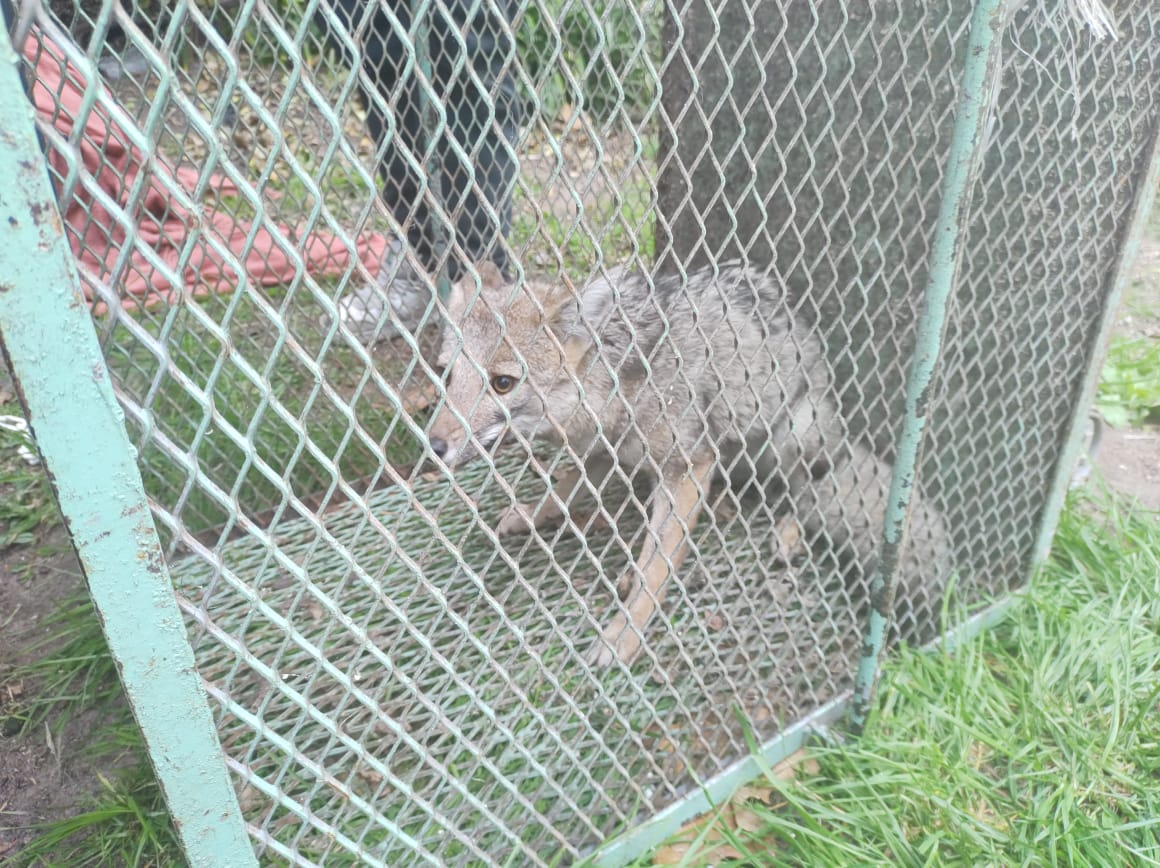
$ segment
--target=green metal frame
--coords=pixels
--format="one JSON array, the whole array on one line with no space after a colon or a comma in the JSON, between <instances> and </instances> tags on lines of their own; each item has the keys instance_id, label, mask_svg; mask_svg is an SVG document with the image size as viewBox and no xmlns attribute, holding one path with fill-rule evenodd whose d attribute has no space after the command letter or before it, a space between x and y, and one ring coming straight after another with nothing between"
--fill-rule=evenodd
<instances>
[{"instance_id":1,"label":"green metal frame","mask_svg":"<svg viewBox=\"0 0 1160 868\"><path fill-rule=\"evenodd\" d=\"M115 659L191 866L243 866L256 864L171 584L120 407L117 403L63 230L34 126L32 108L21 82L15 53L7 38L0 43L0 174L7 182L0 192L0 339Z\"/></svg>"},{"instance_id":2,"label":"green metal frame","mask_svg":"<svg viewBox=\"0 0 1160 868\"><path fill-rule=\"evenodd\" d=\"M0 238L0 334L115 656L191 865L256 864L163 558L121 412L114 395L62 229L11 45L0 39L0 116L8 119L0 133L0 173L14 180L0 196L5 237ZM927 423L928 394L943 345L948 304L963 254L971 196L981 161L1007 6L1002 0L983 0L975 6L955 122L914 355L907 379L905 414L892 480L879 572L871 583L874 603L854 691L842 693L668 807L599 847L588 857L595 865L621 865L654 847L694 817L725 801L738 786L790 755L848 713L855 730L865 724L878 675L900 547L906 535L908 504L916 481ZM1038 532L1033 566L1046 558L1094 390L1119 299L1160 179L1160 128L1158 124L1111 281L1098 336L1091 345L1088 372L1076 398L1068 443L1058 462ZM1013 601L1010 597L981 612L937 643L946 649L967 640L1000 619ZM429 3L412 0L417 66L429 83L433 73L427 52ZM359 686L311 645L318 664L350 694L359 694ZM428 134L435 137L442 122L438 107L428 100L423 109ZM489 808L464 789L466 801L490 818ZM261 615L278 622L277 610L254 601ZM254 663L271 683L279 676L263 662ZM328 616L344 617L323 595ZM373 769L390 781L389 762ZM289 685L284 692L298 702L302 693ZM406 731L398 725L396 735L407 742ZM446 274L440 276L441 293L446 294ZM256 730L263 720L246 720ZM404 834L391 825L389 836Z\"/></svg>"},{"instance_id":3,"label":"green metal frame","mask_svg":"<svg viewBox=\"0 0 1160 868\"><path fill-rule=\"evenodd\" d=\"M851 712L853 692L847 691L791 726L759 748L754 756L746 757L695 791L629 832L598 849L591 860L591 864L607 868L623 865L660 845L686 823L726 802L741 785L758 779L772 766L786 759L812 742L831 740L835 735L831 727ZM1017 599L1009 596L974 615L936 639L930 647L951 651L999 623Z\"/></svg>"},{"instance_id":4,"label":"green metal frame","mask_svg":"<svg viewBox=\"0 0 1160 868\"><path fill-rule=\"evenodd\" d=\"M675 803L624 835L599 849L590 860L592 864L608 868L623 865L660 845L686 823L726 802L740 786L761 776L764 771L789 757L815 739L824 737L830 725L838 721L849 706L849 693L845 693L786 729L759 749L754 756L744 758L681 801Z\"/></svg>"},{"instance_id":5,"label":"green metal frame","mask_svg":"<svg viewBox=\"0 0 1160 868\"><path fill-rule=\"evenodd\" d=\"M1087 420L1102 373L1102 362L1107 353L1119 305L1151 213L1152 206L1160 190L1160 117L1152 133L1148 162L1141 183L1135 187L1136 202L1119 251L1109 292L1105 299L1101 323L1087 360L1086 376L1073 405L1073 412L1066 444L1060 455L1040 520L1040 525L1033 554L1033 565L1041 564L1047 559L1076 464L1084 447Z\"/></svg>"},{"instance_id":6,"label":"green metal frame","mask_svg":"<svg viewBox=\"0 0 1160 868\"><path fill-rule=\"evenodd\" d=\"M864 726L877 680L886 628L891 618L896 569L906 529L909 501L919 473L919 461L930 402L928 392L934 378L945 334L947 305L961 260L968 227L970 198L983 156L982 144L991 107L989 99L998 70L1005 9L1005 0L981 0L974 9L970 27L970 39L961 83L952 142L943 183L942 195L930 256L930 271L917 326L916 344L907 380L903 424L893 471L878 572L871 580L871 609L865 646L855 682L850 721L856 731Z\"/></svg>"}]
</instances>

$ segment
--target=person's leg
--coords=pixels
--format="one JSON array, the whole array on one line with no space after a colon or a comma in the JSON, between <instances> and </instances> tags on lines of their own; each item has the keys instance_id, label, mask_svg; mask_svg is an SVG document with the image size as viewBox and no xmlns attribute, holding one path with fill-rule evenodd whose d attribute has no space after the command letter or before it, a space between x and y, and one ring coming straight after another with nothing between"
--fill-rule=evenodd
<instances>
[{"instance_id":1,"label":"person's leg","mask_svg":"<svg viewBox=\"0 0 1160 868\"><path fill-rule=\"evenodd\" d=\"M507 34L518 0L434 0L428 8L429 54L435 78L430 89L424 88L418 75L419 59L410 48L412 0L392 0L393 19L382 6L362 0L329 0L339 22L362 53L360 87L367 110L367 128L379 151L380 195L396 219L426 276L416 275L399 244L390 249L378 281L403 325L412 329L429 305L429 287L444 266L453 281L462 273L465 264L491 260L507 273L510 269L503 241L511 225L511 195L516 169L514 145L518 129L519 104L511 66L514 61L514 42ZM383 329L383 306L372 286L344 298L344 314L366 341L392 334L392 329ZM428 144L422 120L423 101L433 99L442 105L447 123L434 143ZM342 38L328 33L331 44L342 51ZM430 179L431 163L439 164L439 176Z\"/></svg>"},{"instance_id":2,"label":"person's leg","mask_svg":"<svg viewBox=\"0 0 1160 868\"><path fill-rule=\"evenodd\" d=\"M397 221L404 237L390 245L374 282L348 290L338 302L341 318L361 341L368 343L397 334L394 324L386 316L387 300L401 326L413 331L429 307L436 263L434 241L439 235L432 230L431 189L420 195L430 158L425 155L415 54L409 47L411 0L391 0L391 15L377 0L326 0L338 21L333 26L321 11L315 19L328 43L349 66L359 59L359 93L367 111L366 128L376 147L380 196ZM414 252L419 271L405 253L408 247Z\"/></svg>"},{"instance_id":3,"label":"person's leg","mask_svg":"<svg viewBox=\"0 0 1160 868\"><path fill-rule=\"evenodd\" d=\"M513 41L508 32L519 0L442 0L433 11L432 30L437 82L447 111L448 129L439 144L443 170L441 191L447 211L455 223L457 242L467 263L491 260L506 274L511 270L503 240L511 229L511 194L516 172L515 141L518 133L519 101L511 69L516 57ZM448 262L453 280L463 264L456 255Z\"/></svg>"}]
</instances>

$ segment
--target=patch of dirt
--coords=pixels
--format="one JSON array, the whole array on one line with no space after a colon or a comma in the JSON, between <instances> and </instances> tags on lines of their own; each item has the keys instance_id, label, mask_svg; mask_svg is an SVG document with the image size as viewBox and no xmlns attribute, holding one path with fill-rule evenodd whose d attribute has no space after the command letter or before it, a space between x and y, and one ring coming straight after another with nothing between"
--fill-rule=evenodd
<instances>
[{"instance_id":1,"label":"patch of dirt","mask_svg":"<svg viewBox=\"0 0 1160 868\"><path fill-rule=\"evenodd\" d=\"M1095 459L1095 467L1103 481L1111 488L1133 497L1146 509L1160 512L1160 430L1154 429L1132 430L1105 429Z\"/></svg>"},{"instance_id":2,"label":"patch of dirt","mask_svg":"<svg viewBox=\"0 0 1160 868\"><path fill-rule=\"evenodd\" d=\"M1150 227L1140 245L1122 300L1115 327L1116 334L1129 338L1143 338L1160 339L1160 201L1154 206Z\"/></svg>"},{"instance_id":3,"label":"patch of dirt","mask_svg":"<svg viewBox=\"0 0 1160 868\"><path fill-rule=\"evenodd\" d=\"M77 560L62 526L44 530L38 546L19 546L0 552L0 861L33 836L32 826L50 819L69 817L101 786L97 774L109 775L106 759L98 765L86 757L86 742L99 724L95 710L68 722L59 732L48 726L20 733L21 715L39 686L13 675L14 668L29 661L38 651L37 646L54 632L45 622L61 602L84 591L84 580Z\"/></svg>"},{"instance_id":4,"label":"patch of dirt","mask_svg":"<svg viewBox=\"0 0 1160 868\"><path fill-rule=\"evenodd\" d=\"M1094 465L1099 475L1107 485L1138 500L1141 505L1150 510L1160 510L1160 427L1118 430L1105 427L1095 456ZM1160 340L1160 203L1154 209L1151 223L1138 251L1116 321L1115 334L1123 337Z\"/></svg>"}]
</instances>

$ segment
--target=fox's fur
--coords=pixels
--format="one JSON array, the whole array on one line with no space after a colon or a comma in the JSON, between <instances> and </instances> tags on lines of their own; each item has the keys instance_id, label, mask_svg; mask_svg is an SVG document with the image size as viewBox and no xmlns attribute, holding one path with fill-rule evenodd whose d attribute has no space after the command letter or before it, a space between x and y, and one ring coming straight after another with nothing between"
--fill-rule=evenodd
<instances>
[{"instance_id":1,"label":"fox's fur","mask_svg":"<svg viewBox=\"0 0 1160 868\"><path fill-rule=\"evenodd\" d=\"M446 397L429 430L432 451L454 470L510 439L545 440L566 447L585 467L557 482L554 494L537 507L514 506L502 517L496 532L511 533L558 520L582 482L595 491L617 461L631 475L643 467L657 483L650 502L649 531L635 566L620 582L625 606L610 622L589 656L593 663L630 662L639 651L645 626L684 555L687 538L709 496L715 473L747 488L756 480L772 496L781 493L806 540L833 547L865 577L871 575L884 519L889 469L868 447L851 440L839 411L832 376L819 339L794 317L780 284L751 270L732 265L688 275L654 278L615 270L577 290L563 285L510 285L490 266L480 268L481 285L467 277L453 288L439 362L445 369ZM913 600L935 598L945 576L947 535L941 518L916 493L912 500L912 533L922 544L902 566L896 612L906 631Z\"/></svg>"}]
</instances>

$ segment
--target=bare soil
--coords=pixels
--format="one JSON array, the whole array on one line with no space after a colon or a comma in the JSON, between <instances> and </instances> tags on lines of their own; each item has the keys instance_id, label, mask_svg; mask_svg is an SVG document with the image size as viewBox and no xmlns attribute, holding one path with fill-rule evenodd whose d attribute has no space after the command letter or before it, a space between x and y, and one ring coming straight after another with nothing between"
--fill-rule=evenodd
<instances>
[{"instance_id":1,"label":"bare soil","mask_svg":"<svg viewBox=\"0 0 1160 868\"><path fill-rule=\"evenodd\" d=\"M93 711L67 723L58 733L46 727L20 734L21 717L39 686L13 675L13 669L41 653L43 644L54 632L45 621L63 601L84 591L84 577L62 526L45 528L39 546L22 545L0 553L0 861L29 838L32 825L50 818L71 816L100 785L96 774L109 774L107 759L95 766L84 750L86 738L93 731Z\"/></svg>"},{"instance_id":2,"label":"bare soil","mask_svg":"<svg viewBox=\"0 0 1160 868\"><path fill-rule=\"evenodd\" d=\"M1160 510L1160 428L1150 427L1136 430L1105 429L1095 456L1095 465L1099 475L1111 488L1134 497L1149 510ZM1160 340L1160 204L1154 206L1150 226L1138 251L1117 317L1114 333L1127 337Z\"/></svg>"},{"instance_id":3,"label":"bare soil","mask_svg":"<svg viewBox=\"0 0 1160 868\"><path fill-rule=\"evenodd\" d=\"M1106 430L1095 459L1095 465L1099 475L1110 488L1131 495L1146 509L1160 512L1160 431L1153 428L1145 430Z\"/></svg>"}]
</instances>

